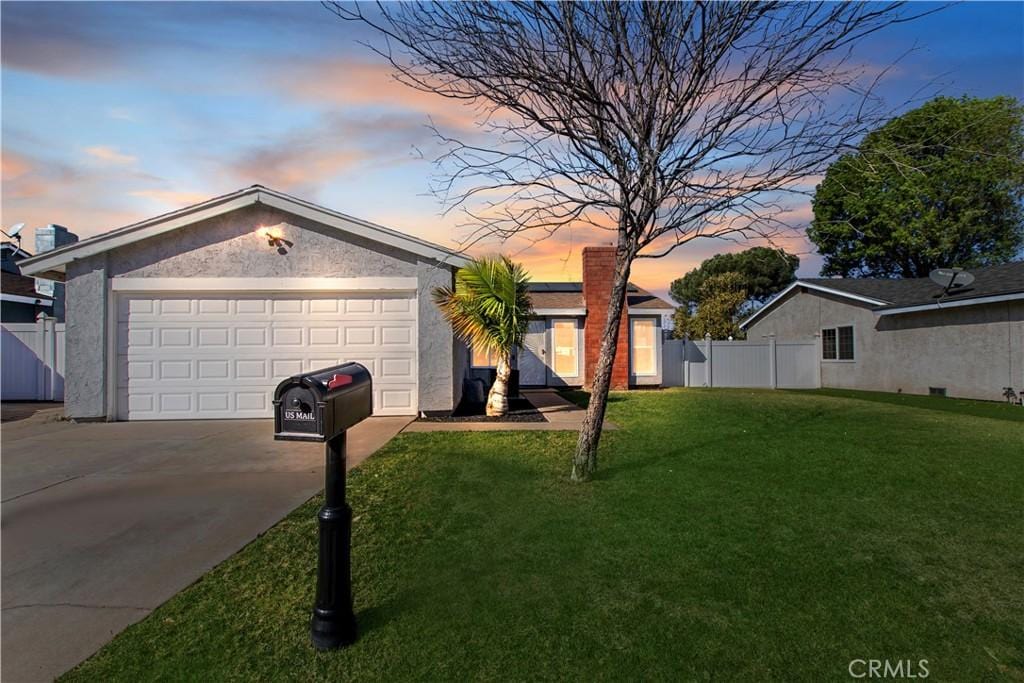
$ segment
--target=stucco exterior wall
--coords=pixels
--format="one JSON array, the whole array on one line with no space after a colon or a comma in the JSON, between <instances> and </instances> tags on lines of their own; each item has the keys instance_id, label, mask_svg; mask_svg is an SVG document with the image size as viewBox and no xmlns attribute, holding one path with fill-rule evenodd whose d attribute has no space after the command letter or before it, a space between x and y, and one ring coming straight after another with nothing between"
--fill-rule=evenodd
<instances>
[{"instance_id":1,"label":"stucco exterior wall","mask_svg":"<svg viewBox=\"0 0 1024 683\"><path fill-rule=\"evenodd\" d=\"M455 354L451 332L430 299L430 289L440 284L452 284L452 269L427 259L287 213L262 206L252 206L107 252L97 266L92 260L68 265L68 372L66 410L71 417L104 416L103 375L95 367L102 367L107 346L105 336L107 278L134 277L416 277L418 281L419 366L419 401L421 410L451 409L461 388L461 377L456 377ZM255 231L261 226L275 226L287 245L277 250Z\"/></svg>"},{"instance_id":2,"label":"stucco exterior wall","mask_svg":"<svg viewBox=\"0 0 1024 683\"><path fill-rule=\"evenodd\" d=\"M927 394L930 387L946 388L948 396L1001 401L1004 387L1024 388L1024 302L1016 301L889 316L878 316L867 307L819 293L796 292L748 328L748 338L755 340L773 333L779 342L814 338L824 327L854 325L854 361L821 361L822 386L829 387Z\"/></svg>"},{"instance_id":3,"label":"stucco exterior wall","mask_svg":"<svg viewBox=\"0 0 1024 683\"><path fill-rule=\"evenodd\" d=\"M71 262L66 269L66 319L65 412L68 417L84 419L106 417L107 327L107 264L105 255L101 254Z\"/></svg>"},{"instance_id":4,"label":"stucco exterior wall","mask_svg":"<svg viewBox=\"0 0 1024 683\"><path fill-rule=\"evenodd\" d=\"M454 366L456 348L451 328L432 299L431 293L434 288L440 286L453 286L453 274L451 270L433 263L419 261L417 265L416 274L418 281L419 358L419 395L420 411L452 410L461 397L462 376L465 366Z\"/></svg>"}]
</instances>

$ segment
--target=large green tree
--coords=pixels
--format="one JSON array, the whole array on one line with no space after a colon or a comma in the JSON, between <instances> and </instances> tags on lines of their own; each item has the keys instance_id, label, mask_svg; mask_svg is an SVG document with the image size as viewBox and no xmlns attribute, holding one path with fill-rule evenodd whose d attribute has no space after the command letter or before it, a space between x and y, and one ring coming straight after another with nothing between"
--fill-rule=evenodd
<instances>
[{"instance_id":1,"label":"large green tree","mask_svg":"<svg viewBox=\"0 0 1024 683\"><path fill-rule=\"evenodd\" d=\"M694 313L685 306L679 306L674 315L674 338L702 338L706 335L719 339L739 336L738 316L741 308L748 298L745 283L747 279L743 274L735 272L715 273L704 280L697 295L699 302Z\"/></svg>"},{"instance_id":2,"label":"large green tree","mask_svg":"<svg viewBox=\"0 0 1024 683\"><path fill-rule=\"evenodd\" d=\"M739 279L739 289L745 291L747 298L760 304L789 285L795 279L795 272L799 265L799 258L780 249L765 247L754 247L741 252L718 254L703 261L699 267L688 272L684 276L673 281L670 286L670 296L690 314L695 311L702 299L710 294L705 285L712 277L733 272ZM733 279L726 281L718 279L719 284L730 283L729 290L734 292Z\"/></svg>"},{"instance_id":3,"label":"large green tree","mask_svg":"<svg viewBox=\"0 0 1024 683\"><path fill-rule=\"evenodd\" d=\"M1024 107L1012 97L997 97L989 99L939 97L895 119L864 137L857 152L842 157L829 168L813 199L814 219L807 233L825 259L821 274L855 277L923 277L936 267L975 267L1013 260L1024 245Z\"/></svg>"}]
</instances>

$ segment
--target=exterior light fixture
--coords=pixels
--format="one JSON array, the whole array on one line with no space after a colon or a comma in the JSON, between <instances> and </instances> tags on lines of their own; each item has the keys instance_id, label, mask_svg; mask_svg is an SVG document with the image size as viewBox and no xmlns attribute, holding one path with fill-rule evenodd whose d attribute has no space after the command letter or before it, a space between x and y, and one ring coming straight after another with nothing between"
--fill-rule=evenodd
<instances>
[{"instance_id":1,"label":"exterior light fixture","mask_svg":"<svg viewBox=\"0 0 1024 683\"><path fill-rule=\"evenodd\" d=\"M279 226L260 226L257 230L257 234L268 240L268 246L281 248L287 241L283 238L283 232Z\"/></svg>"}]
</instances>

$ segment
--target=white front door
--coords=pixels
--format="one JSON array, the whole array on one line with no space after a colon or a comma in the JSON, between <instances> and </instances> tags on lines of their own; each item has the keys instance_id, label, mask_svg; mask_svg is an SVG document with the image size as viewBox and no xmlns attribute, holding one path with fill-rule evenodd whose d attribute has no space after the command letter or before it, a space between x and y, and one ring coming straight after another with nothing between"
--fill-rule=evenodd
<instances>
[{"instance_id":1,"label":"white front door","mask_svg":"<svg viewBox=\"0 0 1024 683\"><path fill-rule=\"evenodd\" d=\"M266 418L272 416L272 396L278 382L292 375L351 361L362 363L372 374L375 415L412 415L417 413L417 305L413 294L285 293L160 293L118 294L117 374L119 420Z\"/></svg>"},{"instance_id":2,"label":"white front door","mask_svg":"<svg viewBox=\"0 0 1024 683\"><path fill-rule=\"evenodd\" d=\"M547 351L546 334L546 320L529 320L524 347L520 353L518 362L519 372L519 386L542 386L547 384L547 376L545 359Z\"/></svg>"}]
</instances>

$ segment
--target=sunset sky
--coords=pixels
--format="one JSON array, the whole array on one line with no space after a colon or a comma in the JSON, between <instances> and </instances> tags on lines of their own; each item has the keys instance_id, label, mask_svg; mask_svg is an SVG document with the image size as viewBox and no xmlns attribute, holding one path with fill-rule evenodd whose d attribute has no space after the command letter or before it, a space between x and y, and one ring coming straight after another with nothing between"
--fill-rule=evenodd
<instances>
[{"instance_id":1,"label":"sunset sky","mask_svg":"<svg viewBox=\"0 0 1024 683\"><path fill-rule=\"evenodd\" d=\"M64 224L84 238L257 182L448 246L455 246L454 220L441 218L438 201L428 195L433 146L427 120L452 133L473 129L474 111L395 84L383 62L358 43L358 26L342 22L315 3L2 3L2 220L5 227L17 222ZM926 84L945 95L1024 95L1024 3L965 3L877 35L861 46L859 58L870 65L886 65L916 46L899 64L885 85L886 97L895 105ZM579 278L579 250L589 235L567 234L529 248L513 248L538 279L563 280ZM669 282L714 253L744 248L734 243L697 241L662 259L640 261L633 280L663 294ZM821 259L805 252L799 274L816 275ZM797 214L805 223L810 215L809 199ZM33 248L31 231L26 231L25 247Z\"/></svg>"}]
</instances>

